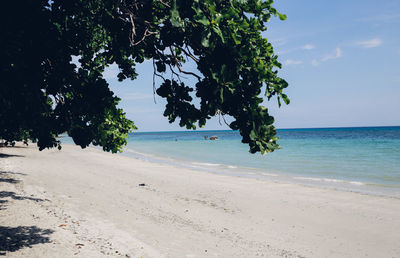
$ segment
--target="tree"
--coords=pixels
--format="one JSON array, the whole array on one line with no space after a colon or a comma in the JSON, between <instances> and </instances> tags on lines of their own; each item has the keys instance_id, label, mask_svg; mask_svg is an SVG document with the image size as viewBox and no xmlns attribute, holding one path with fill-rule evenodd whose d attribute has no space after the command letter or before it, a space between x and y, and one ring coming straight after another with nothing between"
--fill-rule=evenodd
<instances>
[{"instance_id":1,"label":"tree","mask_svg":"<svg viewBox=\"0 0 400 258\"><path fill-rule=\"evenodd\" d=\"M196 130L196 124L202 128L213 115L231 116L234 121L228 125L234 130L239 130L243 143L249 143L251 153L260 152L264 154L278 148L274 120L263 103L262 93L269 99L274 96L288 104L289 100L282 90L289 85L277 75L277 69L281 67L270 43L260 34L267 29L266 23L273 15L283 19L287 18L272 7L273 0L53 0L27 0L23 1L5 1L0 19L0 137L9 142L20 140L36 140L39 149L60 146L57 136L65 131L82 149L90 144L102 146L105 151L120 152L129 132L136 127L117 106L120 99L113 94L102 74L107 66L116 63L120 70L117 78L121 81L127 79L134 80L137 76L135 65L151 59L154 66L154 78L158 77L161 84L158 89L154 79L153 86L156 93L168 101L164 114L172 124L178 118L180 126ZM189 84L182 77L195 77L196 83ZM71 60L73 56L79 57L80 68ZM193 96L201 100L199 105L193 104ZM188 63L197 69L187 68ZM169 73L171 78L165 79Z\"/></svg>"}]
</instances>

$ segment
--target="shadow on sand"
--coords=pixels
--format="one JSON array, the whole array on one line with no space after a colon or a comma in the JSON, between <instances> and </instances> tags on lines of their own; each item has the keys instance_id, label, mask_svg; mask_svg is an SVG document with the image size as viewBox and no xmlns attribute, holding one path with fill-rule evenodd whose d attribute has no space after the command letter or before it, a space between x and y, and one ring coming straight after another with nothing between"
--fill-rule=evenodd
<instances>
[{"instance_id":1,"label":"shadow on sand","mask_svg":"<svg viewBox=\"0 0 400 258\"><path fill-rule=\"evenodd\" d=\"M8 227L0 226L0 256L3 256L7 254L7 252L14 252L22 248L27 247L38 244L46 243L50 242L49 235L55 231L48 229L42 229L35 226L28 226ZM15 192L7 191L0 191L0 210L6 210L5 206L8 201L3 198L10 198L14 200L29 200L37 202L45 201L43 199L17 195ZM13 173L11 172L5 172L8 173Z\"/></svg>"},{"instance_id":2,"label":"shadow on sand","mask_svg":"<svg viewBox=\"0 0 400 258\"><path fill-rule=\"evenodd\" d=\"M27 174L12 172L4 171L0 171L0 183L2 182L7 183L16 184L20 182L20 180L12 178L11 179L11 175L25 175Z\"/></svg>"},{"instance_id":3,"label":"shadow on sand","mask_svg":"<svg viewBox=\"0 0 400 258\"><path fill-rule=\"evenodd\" d=\"M0 200L0 211L3 210L5 210L5 203L9 202L6 200Z\"/></svg>"},{"instance_id":4,"label":"shadow on sand","mask_svg":"<svg viewBox=\"0 0 400 258\"><path fill-rule=\"evenodd\" d=\"M16 155L10 154L0 153L0 158L4 158L15 157L25 157L22 155Z\"/></svg>"},{"instance_id":5,"label":"shadow on sand","mask_svg":"<svg viewBox=\"0 0 400 258\"><path fill-rule=\"evenodd\" d=\"M42 229L35 226L6 227L0 226L0 255L6 255L6 252L14 252L22 248L27 247L31 247L37 244L49 243L50 239L49 236L55 231L48 229Z\"/></svg>"},{"instance_id":6,"label":"shadow on sand","mask_svg":"<svg viewBox=\"0 0 400 258\"><path fill-rule=\"evenodd\" d=\"M35 226L24 226L12 227L0 226L0 256L5 256L9 252L14 252L22 248L29 247L39 244L47 243L51 242L49 236L55 231L50 229L42 229ZM6 204L10 201L5 198L10 198L14 200L29 200L37 202L45 201L43 199L24 196L19 195L14 192L8 191L0 191L0 210L6 210ZM0 171L0 183L7 183L16 184L20 182L20 180L12 178L12 175L21 175L23 176L27 174L22 173L6 171ZM21 155L12 155L8 154L0 153L0 158L19 157L25 157Z\"/></svg>"},{"instance_id":7,"label":"shadow on sand","mask_svg":"<svg viewBox=\"0 0 400 258\"><path fill-rule=\"evenodd\" d=\"M41 202L45 201L43 199L17 195L15 192L5 191L0 191L0 210L5 210L6 208L6 203L9 201L2 198L10 198L16 200L29 200L37 202Z\"/></svg>"},{"instance_id":8,"label":"shadow on sand","mask_svg":"<svg viewBox=\"0 0 400 258\"><path fill-rule=\"evenodd\" d=\"M17 194L14 192L4 191L0 191L0 198L7 198L9 197L15 200L30 200L38 202L40 202L44 201L43 199L30 197L24 196L15 195Z\"/></svg>"},{"instance_id":9,"label":"shadow on sand","mask_svg":"<svg viewBox=\"0 0 400 258\"><path fill-rule=\"evenodd\" d=\"M24 175L24 176L28 174L17 172L5 171L1 171L0 173L0 177L2 175Z\"/></svg>"},{"instance_id":10,"label":"shadow on sand","mask_svg":"<svg viewBox=\"0 0 400 258\"><path fill-rule=\"evenodd\" d=\"M7 183L16 184L20 182L20 180L18 180L11 178L4 178L0 177L0 184L2 182ZM2 171L1 173L0 171L0 176L1 176Z\"/></svg>"}]
</instances>

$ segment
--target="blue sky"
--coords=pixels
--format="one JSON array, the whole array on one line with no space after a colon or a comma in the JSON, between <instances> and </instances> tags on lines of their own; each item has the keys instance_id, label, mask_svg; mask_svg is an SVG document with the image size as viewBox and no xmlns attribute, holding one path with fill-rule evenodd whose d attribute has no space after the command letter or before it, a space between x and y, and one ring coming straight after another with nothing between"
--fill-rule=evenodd
<instances>
[{"instance_id":1,"label":"blue sky","mask_svg":"<svg viewBox=\"0 0 400 258\"><path fill-rule=\"evenodd\" d=\"M273 45L283 66L279 74L289 82L289 87L286 92L291 100L290 105L278 108L276 101L264 102L275 119L275 125L279 128L362 126L377 126L400 125L400 1L338 0L333 1L311 0L276 0L274 6L289 17L284 22L276 18L269 23L268 30L264 35ZM139 79L133 81L117 82L116 78L117 70L113 66L104 73L113 90L122 100L120 106L142 131L159 131L182 130L177 123L169 124L163 113L165 101L156 95L156 105L153 100L152 77L152 66L150 61L138 66ZM204 129L213 130L229 129L225 124L220 125L217 117L209 121Z\"/></svg>"}]
</instances>

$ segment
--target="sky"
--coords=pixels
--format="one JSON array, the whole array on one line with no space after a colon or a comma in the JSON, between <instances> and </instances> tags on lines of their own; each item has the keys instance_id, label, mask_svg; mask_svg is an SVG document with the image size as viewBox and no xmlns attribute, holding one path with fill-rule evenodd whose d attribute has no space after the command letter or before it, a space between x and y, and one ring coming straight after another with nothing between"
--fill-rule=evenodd
<instances>
[{"instance_id":1,"label":"sky","mask_svg":"<svg viewBox=\"0 0 400 258\"><path fill-rule=\"evenodd\" d=\"M263 34L272 44L283 66L279 73L290 84L285 93L292 99L289 105L283 105L279 109L276 101L264 102L275 119L275 127L280 128L343 127L362 126L383 126L400 125L400 0L338 0L332 1L324 0L276 0L274 6L278 11L287 15L287 20L281 21L277 18L272 19L268 26L268 30ZM133 81L118 82L116 78L118 71L115 66L110 67L104 74L114 92L122 99L120 106L139 128L139 131L167 131L186 130L179 127L178 123L170 124L162 114L166 103L161 97L153 96L152 78L153 70L151 62L148 61L136 67L140 77ZM222 130L229 129L227 125L215 118L206 123L205 130Z\"/></svg>"}]
</instances>

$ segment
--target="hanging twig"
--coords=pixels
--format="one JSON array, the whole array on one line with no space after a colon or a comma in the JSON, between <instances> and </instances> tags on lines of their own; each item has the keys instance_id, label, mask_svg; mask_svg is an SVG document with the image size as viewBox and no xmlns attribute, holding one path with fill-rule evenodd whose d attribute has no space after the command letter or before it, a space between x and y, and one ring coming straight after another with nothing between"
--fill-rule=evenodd
<instances>
[{"instance_id":1,"label":"hanging twig","mask_svg":"<svg viewBox=\"0 0 400 258\"><path fill-rule=\"evenodd\" d=\"M156 91L155 80L156 73L155 68L156 70L155 66L155 62L153 58L153 98L155 105L156 103L155 95Z\"/></svg>"},{"instance_id":2,"label":"hanging twig","mask_svg":"<svg viewBox=\"0 0 400 258\"><path fill-rule=\"evenodd\" d=\"M161 0L157 0L165 6L169 8L171 7L171 6Z\"/></svg>"},{"instance_id":3,"label":"hanging twig","mask_svg":"<svg viewBox=\"0 0 400 258\"><path fill-rule=\"evenodd\" d=\"M129 16L132 28L130 37L130 41L133 46L134 44L134 38L136 37L136 33L134 20L133 17L133 13L130 13Z\"/></svg>"},{"instance_id":4,"label":"hanging twig","mask_svg":"<svg viewBox=\"0 0 400 258\"><path fill-rule=\"evenodd\" d=\"M218 114L219 119L219 123L222 127L221 118L221 116L223 120L226 125L229 126L229 125L226 121L224 115L225 114L221 111L219 110L215 113Z\"/></svg>"},{"instance_id":5,"label":"hanging twig","mask_svg":"<svg viewBox=\"0 0 400 258\"><path fill-rule=\"evenodd\" d=\"M141 39L138 41L134 43L131 42L132 45L135 46L143 42L145 39L147 37L154 34L156 34L159 32L153 32L148 30L148 28L146 28L146 29L142 38L143 39Z\"/></svg>"},{"instance_id":6,"label":"hanging twig","mask_svg":"<svg viewBox=\"0 0 400 258\"><path fill-rule=\"evenodd\" d=\"M194 61L197 63L200 61L192 54L181 47L180 47L176 45L173 46L179 49L183 52Z\"/></svg>"},{"instance_id":7,"label":"hanging twig","mask_svg":"<svg viewBox=\"0 0 400 258\"><path fill-rule=\"evenodd\" d=\"M175 64L180 72L186 74L191 75L195 77L200 81L201 79L202 78L198 75L192 72L188 72L183 70L180 65L179 62L179 61L175 55L174 55L172 47L170 46L169 48L171 52L171 54L175 62Z\"/></svg>"}]
</instances>

